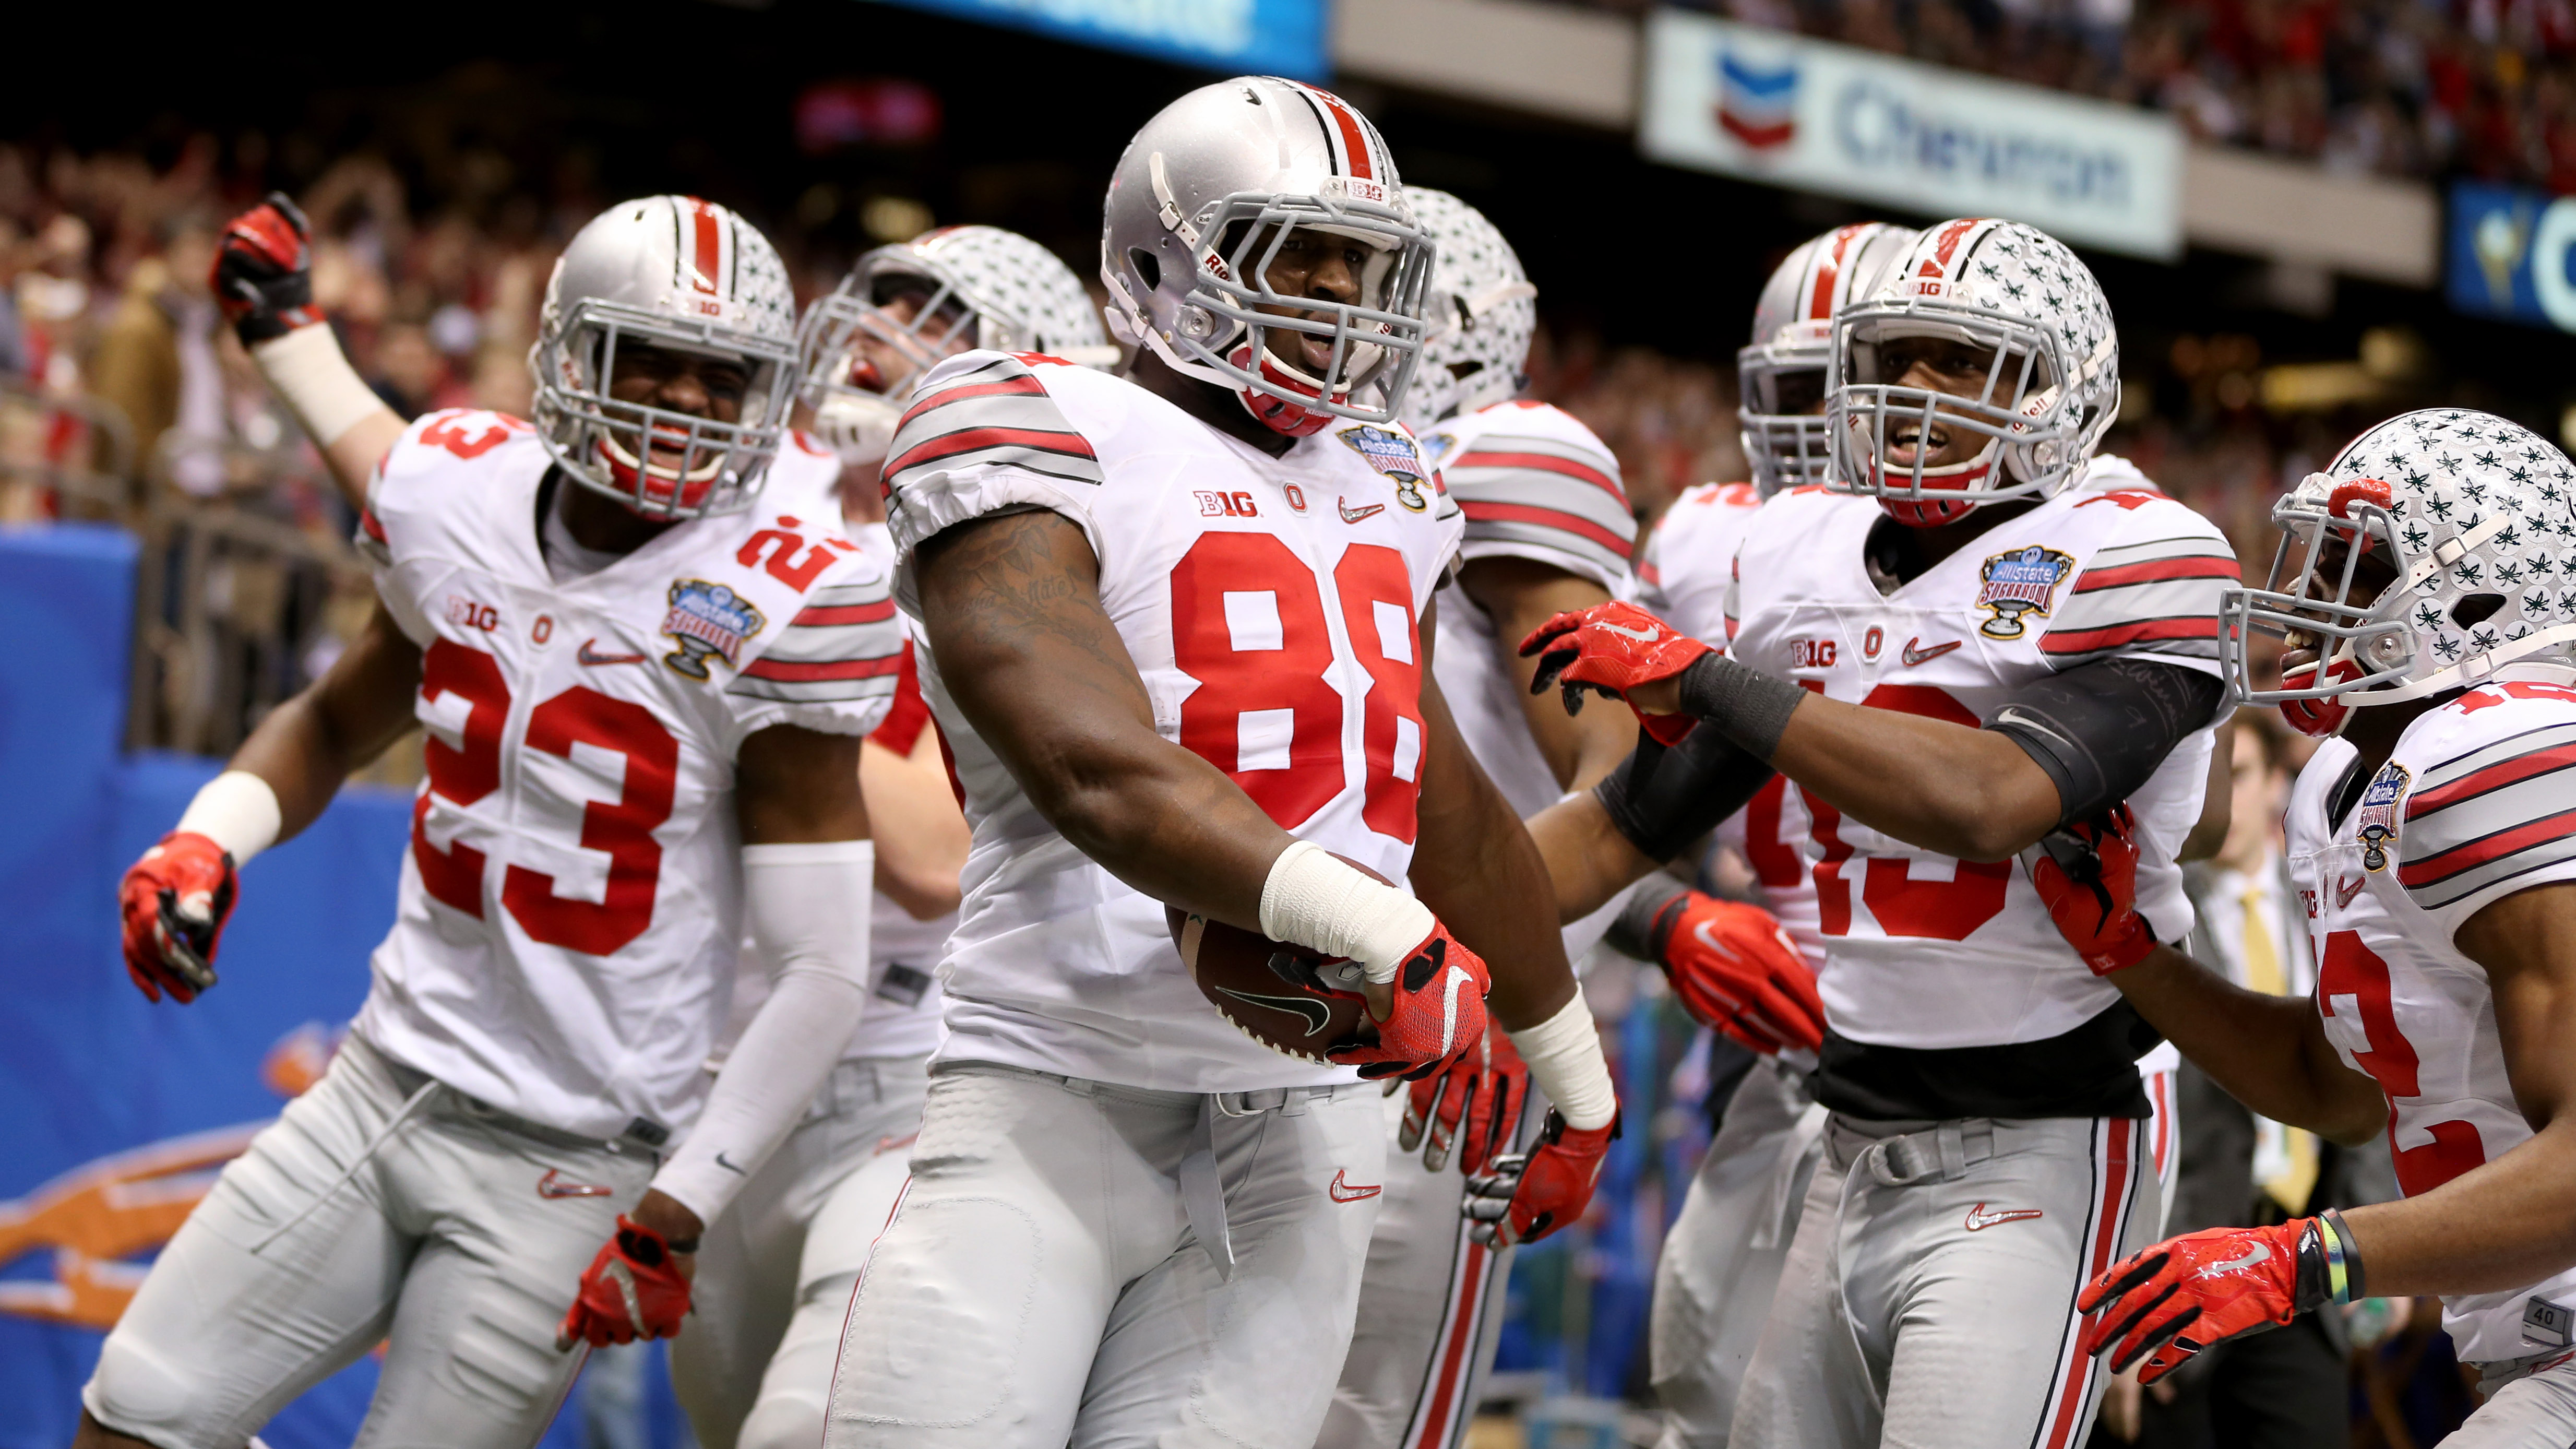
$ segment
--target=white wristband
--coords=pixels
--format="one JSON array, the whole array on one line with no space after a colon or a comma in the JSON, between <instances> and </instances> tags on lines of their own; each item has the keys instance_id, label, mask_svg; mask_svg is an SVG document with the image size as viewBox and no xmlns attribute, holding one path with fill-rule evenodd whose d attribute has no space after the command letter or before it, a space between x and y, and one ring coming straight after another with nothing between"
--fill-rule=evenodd
<instances>
[{"instance_id":1,"label":"white wristband","mask_svg":"<svg viewBox=\"0 0 2576 1449\"><path fill-rule=\"evenodd\" d=\"M1572 1129L1597 1129L1613 1120L1617 1107L1616 1091L1600 1045L1599 1032L1579 990L1563 1009L1540 1025L1506 1033L1528 1066L1532 1083L1542 1091Z\"/></svg>"},{"instance_id":2,"label":"white wristband","mask_svg":"<svg viewBox=\"0 0 2576 1449\"><path fill-rule=\"evenodd\" d=\"M1430 935L1438 922L1429 909L1404 891L1374 879L1309 841L1294 841L1275 860L1265 880L1260 906L1261 930L1271 939L1310 947L1329 956L1347 958L1361 964L1370 982L1382 984L1393 980L1406 955Z\"/></svg>"},{"instance_id":3,"label":"white wristband","mask_svg":"<svg viewBox=\"0 0 2576 1449\"><path fill-rule=\"evenodd\" d=\"M237 870L276 841L282 825L281 805L272 787L263 778L246 771L227 769L198 791L174 830L204 835L230 854Z\"/></svg>"},{"instance_id":4,"label":"white wristband","mask_svg":"<svg viewBox=\"0 0 2576 1449\"><path fill-rule=\"evenodd\" d=\"M303 326L254 346L250 351L268 385L294 412L315 444L326 449L359 423L388 406L353 372L328 324Z\"/></svg>"}]
</instances>

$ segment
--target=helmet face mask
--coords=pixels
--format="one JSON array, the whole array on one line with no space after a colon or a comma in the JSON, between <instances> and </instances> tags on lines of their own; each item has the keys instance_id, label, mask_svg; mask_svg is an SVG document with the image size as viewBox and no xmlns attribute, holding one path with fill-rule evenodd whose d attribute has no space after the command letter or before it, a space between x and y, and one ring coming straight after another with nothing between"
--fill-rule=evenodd
<instances>
[{"instance_id":1,"label":"helmet face mask","mask_svg":"<svg viewBox=\"0 0 2576 1449\"><path fill-rule=\"evenodd\" d=\"M785 268L759 233L727 210L693 198L664 196L619 204L583 228L556 264L529 363L535 386L534 423L557 467L576 483L613 497L646 518L678 520L748 508L784 435L799 375ZM622 359L637 364L645 353L696 355L739 368L743 386L731 420L618 397Z\"/></svg>"},{"instance_id":2,"label":"helmet face mask","mask_svg":"<svg viewBox=\"0 0 2576 1449\"><path fill-rule=\"evenodd\" d=\"M2284 535L2263 588L2229 588L2222 602L2221 645L2238 701L2279 706L2290 723L2311 734L2336 734L2356 707L2424 700L2481 683L2509 665L2530 659L2565 665L2576 642L2576 586L2571 586L2567 559L2576 549L2576 472L2558 450L2515 424L2481 413L2442 409L2406 414L2376 426L2279 500L2272 515ZM2308 655L2288 662L2278 688L2258 688L2251 640L2259 634L2284 640Z\"/></svg>"},{"instance_id":3,"label":"helmet face mask","mask_svg":"<svg viewBox=\"0 0 2576 1449\"><path fill-rule=\"evenodd\" d=\"M1363 117L1326 91L1274 77L1246 77L1201 88L1169 104L1139 131L1118 164L1104 206L1102 269L1116 329L1183 375L1233 391L1266 427L1293 436L1311 435L1336 418L1392 424L1428 332L1422 316L1433 258L1431 244L1415 221L1382 140ZM1283 259L1300 276L1299 256L1318 245L1338 251L1352 242L1364 249L1346 298L1279 286Z\"/></svg>"},{"instance_id":4,"label":"helmet face mask","mask_svg":"<svg viewBox=\"0 0 2576 1449\"><path fill-rule=\"evenodd\" d=\"M1831 487L1876 496L1892 517L1911 526L1946 525L1987 504L2053 495L2071 484L2118 413L2118 338L2098 282L2064 245L2025 225L1972 218L1931 227L1888 272L1874 296L1838 312L1831 335L1835 384L1827 427L1836 459ZM1916 339L1950 344L1952 387L1935 388L1907 382L1908 370L1927 350L1905 345ZM1982 438L1972 453L1938 465L1929 459L1959 442ZM1962 349L1982 355L1981 366L1964 373L1954 365Z\"/></svg>"},{"instance_id":5,"label":"helmet face mask","mask_svg":"<svg viewBox=\"0 0 2576 1449\"><path fill-rule=\"evenodd\" d=\"M869 465L882 458L920 376L949 356L978 347L1056 355L1084 366L1105 366L1117 357L1078 278L1053 254L1026 237L986 225L946 228L866 253L833 292L810 303L797 333L807 401L814 409L814 430L849 465Z\"/></svg>"},{"instance_id":6,"label":"helmet face mask","mask_svg":"<svg viewBox=\"0 0 2576 1449\"><path fill-rule=\"evenodd\" d=\"M1920 234L1909 229L1872 222L1844 226L1820 235L1794 249L1767 279L1755 311L1750 343L1737 352L1740 440L1752 482L1764 498L1790 487L1825 483L1832 476L1833 455L1825 403L1832 389L1832 321L1844 308L1873 294L1889 268L1909 251Z\"/></svg>"}]
</instances>

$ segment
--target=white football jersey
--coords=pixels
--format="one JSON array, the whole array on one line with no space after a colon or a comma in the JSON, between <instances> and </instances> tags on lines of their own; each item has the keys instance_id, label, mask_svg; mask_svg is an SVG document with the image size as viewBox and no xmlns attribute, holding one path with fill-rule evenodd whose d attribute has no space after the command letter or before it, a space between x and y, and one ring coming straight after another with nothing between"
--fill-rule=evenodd
<instances>
[{"instance_id":1,"label":"white football jersey","mask_svg":"<svg viewBox=\"0 0 2576 1449\"><path fill-rule=\"evenodd\" d=\"M1752 484L1695 485L1677 498L1647 537L1638 565L1641 604L1683 633L1714 642L1727 637L1726 600L1733 583L1736 552L1763 501ZM1719 841L1740 847L1762 891L1764 906L1778 919L1813 967L1822 968L1823 952L1809 850L1811 824L1802 797L1777 774L1735 814L1717 828Z\"/></svg>"},{"instance_id":2,"label":"white football jersey","mask_svg":"<svg viewBox=\"0 0 2576 1449\"><path fill-rule=\"evenodd\" d=\"M724 1024L742 928L734 759L743 739L775 724L853 735L874 728L895 688L902 655L885 572L827 520L766 507L679 524L594 574L557 582L540 552L538 501L550 458L527 423L489 412L434 412L407 428L372 478L359 536L390 614L424 653L416 712L426 731L427 779L419 792L393 929L371 959L373 986L354 1026L372 1045L459 1090L528 1119L584 1136L660 1145L695 1117L706 1080L700 1069Z\"/></svg>"},{"instance_id":3,"label":"white football jersey","mask_svg":"<svg viewBox=\"0 0 2576 1449\"><path fill-rule=\"evenodd\" d=\"M1726 612L1733 658L1840 700L1978 725L2014 687L2085 663L2132 654L2216 675L2218 591L2239 577L2232 550L2216 528L2181 504L2144 490L2067 491L1999 524L1890 594L1882 595L1865 566L1865 539L1884 514L1876 499L1835 494L1813 485L1778 495L1756 513L1738 549L1735 590ZM2114 1005L2118 991L2089 972L2060 936L2018 861L1963 862L1880 835L1800 789L1811 830L1807 851L1825 960L1819 985L1835 1032L1857 1042L1908 1048L1982 1047L2044 1040L2071 1031ZM2180 938L2191 920L2174 854L2201 811L2212 734L2204 727L2179 744L2130 800L2141 825L2140 907L2162 939Z\"/></svg>"},{"instance_id":4,"label":"white football jersey","mask_svg":"<svg viewBox=\"0 0 2576 1449\"><path fill-rule=\"evenodd\" d=\"M1421 438L1422 449L1464 515L1462 558L1512 557L1531 560L1598 584L1614 598L1632 598L1635 588L1628 561L1634 528L1614 455L1585 425L1554 406L1532 401L1507 401L1442 423ZM1454 581L1439 591L1433 671L1464 741L1517 814L1525 818L1557 802L1564 793L1529 728L1522 686L1507 657L1520 641L1498 639L1493 620ZM1614 909L1567 926L1566 949L1577 960L1607 931Z\"/></svg>"},{"instance_id":5,"label":"white football jersey","mask_svg":"<svg viewBox=\"0 0 2576 1449\"><path fill-rule=\"evenodd\" d=\"M844 1059L910 1058L928 1054L940 1039L939 1003L934 974L944 941L956 918L954 911L928 922L916 920L885 894L875 893L871 905L869 993L862 1020L843 1053ZM801 431L789 434L764 482L763 505L807 516L839 519L840 459L827 447ZM908 754L926 722L915 670L907 660L885 716L870 738ZM746 1027L770 989L765 969L747 955L740 964L725 1051ZM863 524L847 533L890 577L895 557L890 536L883 524ZM881 835L887 822L872 819L872 827Z\"/></svg>"},{"instance_id":6,"label":"white football jersey","mask_svg":"<svg viewBox=\"0 0 2576 1449\"><path fill-rule=\"evenodd\" d=\"M1422 739L1418 619L1456 553L1461 519L1404 430L1338 421L1274 458L1201 423L1154 394L1121 379L1036 356L976 351L945 361L925 378L889 452L890 526L899 548L898 595L914 611L912 551L944 527L1000 510L1046 508L1081 526L1099 563L1099 594L1143 680L1160 733L1218 765L1285 829L1403 882L1413 848ZM946 694L936 658L921 652L923 684L952 753L974 834L961 917L941 970L950 1034L940 1058L989 1061L1163 1090L1228 1091L1352 1080L1353 1069L1309 1064L1254 1043L1222 1019L1185 975L1162 906L1084 858L1042 818Z\"/></svg>"},{"instance_id":7,"label":"white football jersey","mask_svg":"<svg viewBox=\"0 0 2576 1449\"><path fill-rule=\"evenodd\" d=\"M2534 1134L2513 1097L2486 973L2453 944L2456 930L2482 908L2514 892L2576 876L2576 697L2561 671L2507 668L2503 677L2415 720L2339 822L2330 818L2331 803L2357 762L2355 747L2341 739L2326 741L2300 775L2287 806L2286 851L2318 964L2317 1002L2327 1036L2347 1065L2374 1077L2391 1102L2390 1142L2399 1184L2408 1197L2428 1192L2516 1147ZM2576 1268L2529 1289L2445 1297L2445 1324L2463 1361L2490 1362L2570 1347L2576 1328Z\"/></svg>"}]
</instances>

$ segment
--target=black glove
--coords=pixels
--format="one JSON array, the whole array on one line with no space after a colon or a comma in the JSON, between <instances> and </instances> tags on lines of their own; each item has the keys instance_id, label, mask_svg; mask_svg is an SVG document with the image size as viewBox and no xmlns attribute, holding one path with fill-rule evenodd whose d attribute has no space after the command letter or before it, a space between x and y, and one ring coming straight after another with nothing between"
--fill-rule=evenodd
<instances>
[{"instance_id":1,"label":"black glove","mask_svg":"<svg viewBox=\"0 0 2576 1449\"><path fill-rule=\"evenodd\" d=\"M284 192L272 192L262 203L234 218L224 230L210 276L210 287L223 314L246 347L284 335L292 330L324 321L312 300L310 230L306 217Z\"/></svg>"}]
</instances>

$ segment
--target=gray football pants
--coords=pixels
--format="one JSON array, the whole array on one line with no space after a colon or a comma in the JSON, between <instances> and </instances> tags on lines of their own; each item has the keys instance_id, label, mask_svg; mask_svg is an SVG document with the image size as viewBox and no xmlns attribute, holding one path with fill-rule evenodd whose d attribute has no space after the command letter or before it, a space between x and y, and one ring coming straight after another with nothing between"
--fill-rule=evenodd
<instances>
[{"instance_id":1,"label":"gray football pants","mask_svg":"<svg viewBox=\"0 0 2576 1449\"><path fill-rule=\"evenodd\" d=\"M2445 1449L2563 1449L2576 1444L2576 1355L2562 1351L2551 1356L2513 1364L2481 1365L2483 1405L2457 1430L2441 1441Z\"/></svg>"},{"instance_id":2,"label":"gray football pants","mask_svg":"<svg viewBox=\"0 0 2576 1449\"><path fill-rule=\"evenodd\" d=\"M845 1327L824 1444L843 1449L1311 1449L1351 1335L1361 1271L1378 1208L1388 1145L1378 1083L1215 1096L1142 1090L982 1064L950 1064L933 1072L908 1186L860 1279Z\"/></svg>"},{"instance_id":3,"label":"gray football pants","mask_svg":"<svg viewBox=\"0 0 2576 1449\"><path fill-rule=\"evenodd\" d=\"M1883 1123L1832 1116L1826 1126L1826 1150L1813 1176L1771 1314L1743 1382L1730 1440L1740 1449L2078 1449L2090 1429L2104 1373L2077 1349L2081 1321L2073 1300L2089 1277L2151 1241L2159 1219L2159 1196L2145 1121L2121 1118Z\"/></svg>"},{"instance_id":4,"label":"gray football pants","mask_svg":"<svg viewBox=\"0 0 2576 1449\"><path fill-rule=\"evenodd\" d=\"M1741 1383L1770 1311L1816 1164L1822 1155L1826 1109L1811 1103L1794 1068L1763 1058L1746 1071L1685 1195L1657 1263L1650 1323L1650 1380L1666 1416L1660 1449L1725 1449Z\"/></svg>"},{"instance_id":5,"label":"gray football pants","mask_svg":"<svg viewBox=\"0 0 2576 1449\"><path fill-rule=\"evenodd\" d=\"M389 1344L374 1398L355 1442L362 1449L521 1449L544 1433L586 1352L557 1350L554 1335L587 1266L612 1233L616 1216L639 1200L658 1162L653 1153L583 1140L505 1116L394 1063L352 1035L322 1078L228 1166L158 1259L105 1345L82 1402L109 1429L171 1449L237 1449L287 1402L382 1342Z\"/></svg>"},{"instance_id":6,"label":"gray football pants","mask_svg":"<svg viewBox=\"0 0 2576 1449\"><path fill-rule=\"evenodd\" d=\"M669 1350L671 1381L703 1449L810 1449L822 1438L825 1409L849 1300L861 1266L900 1193L927 1083L926 1057L845 1060L836 1066L804 1118L703 1235L692 1286L693 1313Z\"/></svg>"}]
</instances>

